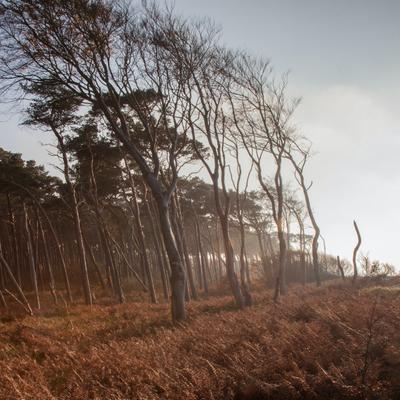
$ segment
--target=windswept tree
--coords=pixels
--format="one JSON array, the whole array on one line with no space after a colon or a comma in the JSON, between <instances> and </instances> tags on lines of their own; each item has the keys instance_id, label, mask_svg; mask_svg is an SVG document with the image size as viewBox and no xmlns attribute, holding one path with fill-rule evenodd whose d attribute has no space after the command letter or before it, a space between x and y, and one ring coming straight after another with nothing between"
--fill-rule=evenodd
<instances>
[{"instance_id":1,"label":"windswept tree","mask_svg":"<svg viewBox=\"0 0 400 400\"><path fill-rule=\"evenodd\" d=\"M305 168L311 154L311 146L302 138L293 136L289 138L289 145L285 150L284 156L289 160L294 169L295 177L303 193L305 204L314 232L312 243L312 255L315 278L317 286L321 286L320 269L318 254L318 241L320 237L320 229L315 217L314 211L312 207L309 193L312 183L308 184L306 183L305 172Z\"/></svg>"},{"instance_id":2,"label":"windswept tree","mask_svg":"<svg viewBox=\"0 0 400 400\"><path fill-rule=\"evenodd\" d=\"M187 134L182 115L180 97L186 77L178 73L171 73L175 66L166 55L165 46L175 34L173 30L167 31L160 29L160 24L155 24L162 16L155 10L143 9L141 13L135 13L129 6L105 0L80 0L72 2L60 1L6 0L1 3L1 33L0 38L2 47L0 76L4 89L28 89L38 85L43 89L57 87L70 98L75 98L84 106L96 106L102 118L109 127L112 136L123 144L152 193L157 205L160 226L171 269L172 315L174 320L184 320L186 315L184 303L185 273L170 221L170 204L177 180L177 160L179 137ZM130 127L129 119L134 119L142 125L150 142L151 159L145 157ZM169 179L164 181L160 175L161 160L158 150L160 131L167 135L163 138L168 144L167 158ZM147 101L150 93L153 97L153 101Z\"/></svg>"},{"instance_id":3,"label":"windswept tree","mask_svg":"<svg viewBox=\"0 0 400 400\"><path fill-rule=\"evenodd\" d=\"M242 144L253 163L260 186L270 200L273 219L276 226L279 244L279 269L276 279L274 299L277 300L280 294L286 294L286 287L285 274L287 258L287 246L284 230L284 186L282 170L285 152L289 143L288 138L291 133L290 119L294 108L296 104L289 104L286 99L285 91L286 87L286 79L277 84L272 77L269 62L252 58L244 54L236 59L235 67L231 70L233 85L227 92L229 97L234 127L237 135L241 140ZM268 162L273 172L268 180L265 166Z\"/></svg>"},{"instance_id":4,"label":"windswept tree","mask_svg":"<svg viewBox=\"0 0 400 400\"><path fill-rule=\"evenodd\" d=\"M197 145L194 145L194 150L207 172L213 185L215 208L220 224L223 239L225 256L225 263L228 280L237 305L241 309L244 305L244 298L235 269L235 256L230 236L229 223L231 208L231 199L227 182L229 178L228 172L227 147L226 137L227 133L226 120L224 109L227 99L223 88L228 84L226 75L221 72L233 62L232 54L219 45L217 31L213 25L204 21L194 24L190 24L179 20L170 15L165 15L159 30L168 36L169 41L164 41L164 47L173 63L171 70L174 74L183 79L183 86L179 93L181 99L185 105L183 116L191 134L194 143L203 142L208 149L208 154L201 153ZM160 23L159 19L152 22Z\"/></svg>"}]
</instances>

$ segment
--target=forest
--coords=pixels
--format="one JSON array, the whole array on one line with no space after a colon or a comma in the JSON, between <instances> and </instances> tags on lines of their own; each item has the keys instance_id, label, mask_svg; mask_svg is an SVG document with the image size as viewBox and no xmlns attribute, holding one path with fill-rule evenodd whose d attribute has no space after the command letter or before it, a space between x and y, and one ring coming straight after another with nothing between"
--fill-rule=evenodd
<instances>
[{"instance_id":1,"label":"forest","mask_svg":"<svg viewBox=\"0 0 400 400\"><path fill-rule=\"evenodd\" d=\"M362 231L354 220L354 249L347 259L328 252L318 222L318 206L313 203L313 178L308 166L314 152L311 141L296 128L296 111L301 100L289 95L289 76L276 74L269 60L222 44L220 31L211 19L184 19L171 7L144 2L139 6L119 1L95 0L2 0L0 4L0 88L2 97L19 108L23 127L46 132L52 141L49 151L54 166L50 169L0 146L0 397L6 399L183 399L396 398L400 395L399 286L394 267L361 253Z\"/></svg>"}]
</instances>

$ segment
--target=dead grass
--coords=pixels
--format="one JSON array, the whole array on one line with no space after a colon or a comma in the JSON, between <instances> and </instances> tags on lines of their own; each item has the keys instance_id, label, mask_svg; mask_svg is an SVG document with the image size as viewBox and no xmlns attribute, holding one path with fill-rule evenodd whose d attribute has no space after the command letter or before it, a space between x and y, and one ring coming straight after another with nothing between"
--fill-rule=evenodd
<instances>
[{"instance_id":1,"label":"dead grass","mask_svg":"<svg viewBox=\"0 0 400 400\"><path fill-rule=\"evenodd\" d=\"M94 306L91 312L83 306L46 312L40 316L19 318L0 323L0 398L5 400L26 399L196 399L391 399L400 398L400 304L397 296L380 296L371 288L352 288L348 285L332 284L321 289L297 287L278 305L272 303L268 292L256 292L254 308L242 311L235 311L230 297L214 298L189 305L190 321L180 326L173 326L169 320L169 307L165 304L152 306L145 303L132 303L119 306ZM374 306L377 319L372 328L367 324Z\"/></svg>"}]
</instances>

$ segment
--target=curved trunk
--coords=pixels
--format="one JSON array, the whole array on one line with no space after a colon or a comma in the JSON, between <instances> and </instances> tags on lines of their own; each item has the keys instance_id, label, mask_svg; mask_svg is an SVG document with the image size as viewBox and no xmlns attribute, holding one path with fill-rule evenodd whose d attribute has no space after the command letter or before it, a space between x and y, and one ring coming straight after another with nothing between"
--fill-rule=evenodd
<instances>
[{"instance_id":1,"label":"curved trunk","mask_svg":"<svg viewBox=\"0 0 400 400\"><path fill-rule=\"evenodd\" d=\"M312 244L312 260L317 287L321 285L320 273L319 269L318 248L318 242L320 234L320 230L315 218L314 214L312 209L307 187L304 180L303 172L295 163L293 159L290 159L295 167L298 174L300 178L300 185L302 189L308 213L314 230L314 234Z\"/></svg>"},{"instance_id":2,"label":"curved trunk","mask_svg":"<svg viewBox=\"0 0 400 400\"><path fill-rule=\"evenodd\" d=\"M317 286L321 286L320 271L319 267L318 250L318 240L320 233L318 226L314 227L315 232L312 243L312 251L313 267Z\"/></svg>"},{"instance_id":3,"label":"curved trunk","mask_svg":"<svg viewBox=\"0 0 400 400\"><path fill-rule=\"evenodd\" d=\"M361 237L360 232L357 225L356 221L353 221L354 227L356 231L357 237L358 240L353 252L353 266L354 270L353 281L353 285L356 281L358 276L357 263L357 253L361 245Z\"/></svg>"},{"instance_id":4,"label":"curved trunk","mask_svg":"<svg viewBox=\"0 0 400 400\"><path fill-rule=\"evenodd\" d=\"M160 226L167 254L171 269L170 284L171 282L171 308L173 320L178 322L186 319L185 300L185 272L183 266L174 236L169 216L169 209L168 204L161 196L157 196L156 200L159 214Z\"/></svg>"}]
</instances>

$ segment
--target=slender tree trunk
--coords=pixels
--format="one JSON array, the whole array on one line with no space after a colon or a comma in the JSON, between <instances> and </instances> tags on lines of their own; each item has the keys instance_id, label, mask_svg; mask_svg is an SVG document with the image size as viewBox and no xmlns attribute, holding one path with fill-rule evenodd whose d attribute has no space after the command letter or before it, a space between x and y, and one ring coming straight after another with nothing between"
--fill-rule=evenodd
<instances>
[{"instance_id":1,"label":"slender tree trunk","mask_svg":"<svg viewBox=\"0 0 400 400\"><path fill-rule=\"evenodd\" d=\"M252 299L247 279L246 278L246 271L245 248L245 232L244 225L242 217L239 218L240 228L240 269L241 287L244 299L245 306L252 306Z\"/></svg>"},{"instance_id":2,"label":"slender tree trunk","mask_svg":"<svg viewBox=\"0 0 400 400\"><path fill-rule=\"evenodd\" d=\"M154 285L154 282L148 256L146 249L145 238L141 219L141 215L139 207L135 185L133 179L127 160L126 156L124 156L124 160L125 168L127 172L129 179L131 189L132 193L132 204L131 208L133 212L135 218L137 237L139 246L139 250L141 254L141 259L145 274L147 279L150 297L152 303L157 303L157 297ZM165 296L165 283L163 281L164 292ZM146 196L143 201L147 202ZM146 190L145 186L144 188L145 192Z\"/></svg>"},{"instance_id":3,"label":"slender tree trunk","mask_svg":"<svg viewBox=\"0 0 400 400\"><path fill-rule=\"evenodd\" d=\"M73 300L72 298L72 294L69 279L62 246L60 242L57 234L53 224L50 218L45 210L35 196L26 189L20 186L23 190L25 190L35 203L37 205L49 228L52 236L55 243L57 252L61 263L63 276L66 290L67 292L68 300L71 304Z\"/></svg>"},{"instance_id":4,"label":"slender tree trunk","mask_svg":"<svg viewBox=\"0 0 400 400\"><path fill-rule=\"evenodd\" d=\"M191 296L194 300L198 299L197 289L196 288L193 275L193 269L188 250L184 225L183 223L183 219L180 205L179 196L175 196L177 210L178 212L178 216L177 220L178 224L178 228L181 236L184 255L186 265L186 269Z\"/></svg>"},{"instance_id":5,"label":"slender tree trunk","mask_svg":"<svg viewBox=\"0 0 400 400\"><path fill-rule=\"evenodd\" d=\"M353 279L353 285L356 281L358 276L357 261L357 253L361 245L362 239L361 240L361 235L358 227L356 221L353 221L354 226L357 236L358 241L357 242L355 249L354 247L353 256L353 266L354 270Z\"/></svg>"},{"instance_id":6,"label":"slender tree trunk","mask_svg":"<svg viewBox=\"0 0 400 400\"><path fill-rule=\"evenodd\" d=\"M93 250L86 238L85 234L83 237L85 246L89 255L91 261L94 267L100 284L103 290L106 290L106 284L101 273L100 267L99 266L94 255Z\"/></svg>"},{"instance_id":7,"label":"slender tree trunk","mask_svg":"<svg viewBox=\"0 0 400 400\"><path fill-rule=\"evenodd\" d=\"M341 264L341 261L339 256L337 256L337 263L340 274L343 281L345 280L345 276L343 268Z\"/></svg>"},{"instance_id":8,"label":"slender tree trunk","mask_svg":"<svg viewBox=\"0 0 400 400\"><path fill-rule=\"evenodd\" d=\"M69 192L71 204L71 208L74 224L75 234L77 242L81 275L81 279L84 295L86 305L92 305L92 298L88 273L85 249L83 239L82 229L79 208L75 189L70 179L70 172L68 159L62 135L57 130L52 127L54 133L57 138L62 156L64 167L64 176Z\"/></svg>"},{"instance_id":9,"label":"slender tree trunk","mask_svg":"<svg viewBox=\"0 0 400 400\"><path fill-rule=\"evenodd\" d=\"M1 247L0 248L0 262L4 267L10 279L18 293L22 301L25 305L27 309L29 315L33 315L33 312L31 307L20 286L15 278L13 273L10 267L4 257L3 254Z\"/></svg>"},{"instance_id":10,"label":"slender tree trunk","mask_svg":"<svg viewBox=\"0 0 400 400\"><path fill-rule=\"evenodd\" d=\"M117 252L120 256L128 269L129 269L143 289L146 293L148 290L148 288L141 278L138 273L130 264L125 254L116 241L111 237L111 239L115 247Z\"/></svg>"},{"instance_id":11,"label":"slender tree trunk","mask_svg":"<svg viewBox=\"0 0 400 400\"><path fill-rule=\"evenodd\" d=\"M249 287L250 289L251 285L252 281L251 282L250 266L247 254L246 250L244 254L246 266L246 276Z\"/></svg>"},{"instance_id":12,"label":"slender tree trunk","mask_svg":"<svg viewBox=\"0 0 400 400\"><path fill-rule=\"evenodd\" d=\"M321 285L320 273L320 269L318 255L318 242L320 234L320 230L318 225L315 219L314 213L312 209L308 191L308 189L305 182L302 168L299 167L291 156L290 157L292 163L295 168L299 178L299 182L302 189L306 205L307 211L311 221L314 230L314 234L312 242L312 259L315 277L317 287Z\"/></svg>"},{"instance_id":13,"label":"slender tree trunk","mask_svg":"<svg viewBox=\"0 0 400 400\"><path fill-rule=\"evenodd\" d=\"M186 259L185 259L183 246L181 234L178 224L178 213L176 201L176 193L172 196L171 200L170 217L173 230L175 238L180 255L185 271L185 295L186 301L190 301L190 297L189 286L187 276L188 267L186 264Z\"/></svg>"},{"instance_id":14,"label":"slender tree trunk","mask_svg":"<svg viewBox=\"0 0 400 400\"><path fill-rule=\"evenodd\" d=\"M45 261L49 275L49 287L55 303L57 304L57 296L55 284L54 273L49 254L48 244L46 240L41 220L40 219L39 215L37 215L38 220L39 224L39 228L41 236L43 247Z\"/></svg>"},{"instance_id":15,"label":"slender tree trunk","mask_svg":"<svg viewBox=\"0 0 400 400\"><path fill-rule=\"evenodd\" d=\"M202 281L202 285L206 294L208 294L209 291L208 286L208 282L206 273L205 258L202 243L200 229L197 213L195 211L193 207L192 207L194 215L195 221L196 239L198 247L197 252L198 250L199 258L199 263L201 274Z\"/></svg>"},{"instance_id":16,"label":"slender tree trunk","mask_svg":"<svg viewBox=\"0 0 400 400\"><path fill-rule=\"evenodd\" d=\"M286 268L286 244L284 234L282 227L282 222L277 224L278 226L278 231L279 253L279 270L277 276L274 297L274 301L278 300L279 295L283 295L286 294L286 284L285 280Z\"/></svg>"},{"instance_id":17,"label":"slender tree trunk","mask_svg":"<svg viewBox=\"0 0 400 400\"><path fill-rule=\"evenodd\" d=\"M83 240L82 230L80 217L75 192L76 191L72 190L72 208L74 223L75 233L78 244L78 248L80 261L81 276L81 280L83 288L85 301L86 305L92 305L92 298L89 279L86 259L86 255Z\"/></svg>"},{"instance_id":18,"label":"slender tree trunk","mask_svg":"<svg viewBox=\"0 0 400 400\"><path fill-rule=\"evenodd\" d=\"M230 238L229 233L229 228L228 221L226 217L222 217L220 220L221 229L225 246L226 266L227 273L232 292L236 301L236 303L239 308L243 308L244 304L244 300L237 277L234 268L234 252Z\"/></svg>"},{"instance_id":19,"label":"slender tree trunk","mask_svg":"<svg viewBox=\"0 0 400 400\"><path fill-rule=\"evenodd\" d=\"M222 270L223 270L222 266L222 262L221 257L222 257L221 252L220 239L218 227L218 221L219 220L215 219L215 223L216 241L217 252L218 264L218 281L221 282L223 274Z\"/></svg>"},{"instance_id":20,"label":"slender tree trunk","mask_svg":"<svg viewBox=\"0 0 400 400\"><path fill-rule=\"evenodd\" d=\"M158 262L158 266L162 283L164 297L166 300L169 296L169 292L167 283L167 279L166 268L164 262L163 254L163 249L159 241L155 219L153 214L153 210L151 209L149 200L145 196L143 200L145 202L148 215L150 220L151 230L153 238L153 242L156 249Z\"/></svg>"},{"instance_id":21,"label":"slender tree trunk","mask_svg":"<svg viewBox=\"0 0 400 400\"><path fill-rule=\"evenodd\" d=\"M34 257L32 242L31 233L29 227L29 221L25 203L23 203L24 221L26 240L27 250L30 269L31 279L33 290L35 294L36 307L40 310L40 301L38 287L37 274Z\"/></svg>"},{"instance_id":22,"label":"slender tree trunk","mask_svg":"<svg viewBox=\"0 0 400 400\"><path fill-rule=\"evenodd\" d=\"M160 220L160 226L164 241L171 269L171 279L170 277L172 302L171 306L172 310L172 317L174 321L181 321L186 319L185 300L185 274L183 266L173 233L169 217L169 211L168 202L160 196L161 197L156 197Z\"/></svg>"},{"instance_id":23,"label":"slender tree trunk","mask_svg":"<svg viewBox=\"0 0 400 400\"><path fill-rule=\"evenodd\" d=\"M19 252L17 236L16 231L16 222L14 214L11 205L10 197L8 193L7 194L7 202L9 214L9 221L11 226L12 234L12 238L14 257L14 265L17 275L17 279L19 283L20 286L21 284L21 276L20 263Z\"/></svg>"},{"instance_id":24,"label":"slender tree trunk","mask_svg":"<svg viewBox=\"0 0 400 400\"><path fill-rule=\"evenodd\" d=\"M256 233L259 246L261 261L264 273L265 279L266 284L267 284L270 276L270 272L268 266L266 255L266 250L265 252L264 246L262 241L261 232L258 228L256 231Z\"/></svg>"}]
</instances>

